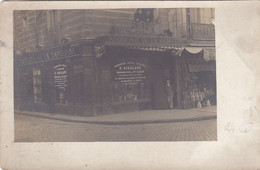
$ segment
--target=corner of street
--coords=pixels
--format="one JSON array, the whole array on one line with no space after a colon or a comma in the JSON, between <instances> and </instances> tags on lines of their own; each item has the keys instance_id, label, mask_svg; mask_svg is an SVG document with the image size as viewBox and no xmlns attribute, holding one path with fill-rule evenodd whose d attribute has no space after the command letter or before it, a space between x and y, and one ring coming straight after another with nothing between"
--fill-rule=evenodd
<instances>
[{"instance_id":1,"label":"corner of street","mask_svg":"<svg viewBox=\"0 0 260 170\"><path fill-rule=\"evenodd\" d=\"M35 112L19 111L15 111L15 141L20 142L42 141L51 142L67 142L108 141L189 141L212 140L217 140L217 131L216 120L217 116L216 111L216 106L210 106L212 107L198 108L183 110L174 109L170 110L148 110L135 112L104 115L93 117L72 116L60 114L55 114Z\"/></svg>"}]
</instances>

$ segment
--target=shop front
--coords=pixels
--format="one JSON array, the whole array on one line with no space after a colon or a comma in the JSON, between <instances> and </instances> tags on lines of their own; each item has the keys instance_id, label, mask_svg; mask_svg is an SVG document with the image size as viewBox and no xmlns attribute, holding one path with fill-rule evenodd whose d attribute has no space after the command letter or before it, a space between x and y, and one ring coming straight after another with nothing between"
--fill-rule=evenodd
<instances>
[{"instance_id":1,"label":"shop front","mask_svg":"<svg viewBox=\"0 0 260 170\"><path fill-rule=\"evenodd\" d=\"M189 108L206 107L212 105L216 105L216 65L214 48L200 48L196 47L197 52L195 52L189 48L183 50L182 55L183 78L183 108ZM209 50L211 51L211 56L207 55Z\"/></svg>"},{"instance_id":2,"label":"shop front","mask_svg":"<svg viewBox=\"0 0 260 170\"><path fill-rule=\"evenodd\" d=\"M68 114L77 115L92 115L93 109L93 105L95 102L95 71L93 66L95 62L95 56L93 56L92 42L85 41L87 42L78 42L69 44L62 46L58 46L29 53L22 55L15 56L15 74L15 109L21 110Z\"/></svg>"},{"instance_id":3,"label":"shop front","mask_svg":"<svg viewBox=\"0 0 260 170\"><path fill-rule=\"evenodd\" d=\"M110 112L116 112L133 111L147 109L169 109L168 96L166 88L167 81L169 81L173 92L173 108L178 109L186 109L200 107L205 107L216 103L216 72L215 51L215 47L189 47L187 42L183 41L161 37L130 37L117 35L108 38L104 40L102 45L104 48L102 55L98 55L98 61L101 74L101 84L103 84L103 91L102 102L110 106Z\"/></svg>"},{"instance_id":4,"label":"shop front","mask_svg":"<svg viewBox=\"0 0 260 170\"><path fill-rule=\"evenodd\" d=\"M114 113L115 112L132 111L148 109L168 109L165 87L167 79L168 81L169 79L173 87L176 83L174 74L175 63L174 59L168 51L146 51L138 49L123 48L113 46L107 47L106 52L99 60L103 65L101 66L102 74L107 74L107 76L101 76L103 81L102 84L107 87L111 87L111 90L107 89L104 91L104 95L109 95L106 97L102 97L107 99L106 103L111 103L112 108ZM103 77L110 77L108 81ZM111 91L110 94L106 92Z\"/></svg>"},{"instance_id":5,"label":"shop front","mask_svg":"<svg viewBox=\"0 0 260 170\"><path fill-rule=\"evenodd\" d=\"M85 40L81 42L76 42L22 55L15 56L15 109L21 110L68 114L73 115L101 115L113 113L125 112L156 109L157 110L170 109L169 104L169 93L166 87L168 82L172 89L172 104L174 109L185 109L198 107L199 96L202 95L201 106L205 108L208 99L211 104L216 104L216 75L215 60L205 61L205 48L198 52L194 53L185 48L184 42L162 37L143 37L136 38L108 37L97 38L93 40Z\"/></svg>"}]
</instances>

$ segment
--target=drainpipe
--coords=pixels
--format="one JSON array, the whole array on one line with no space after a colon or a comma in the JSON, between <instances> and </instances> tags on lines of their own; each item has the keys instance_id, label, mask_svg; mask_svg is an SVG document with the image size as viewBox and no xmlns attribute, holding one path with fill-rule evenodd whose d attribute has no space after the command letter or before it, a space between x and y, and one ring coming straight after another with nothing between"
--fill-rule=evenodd
<instances>
[{"instance_id":1,"label":"drainpipe","mask_svg":"<svg viewBox=\"0 0 260 170\"><path fill-rule=\"evenodd\" d=\"M191 39L191 28L190 15L190 8L187 8L186 10L187 24L187 38L190 39Z\"/></svg>"}]
</instances>

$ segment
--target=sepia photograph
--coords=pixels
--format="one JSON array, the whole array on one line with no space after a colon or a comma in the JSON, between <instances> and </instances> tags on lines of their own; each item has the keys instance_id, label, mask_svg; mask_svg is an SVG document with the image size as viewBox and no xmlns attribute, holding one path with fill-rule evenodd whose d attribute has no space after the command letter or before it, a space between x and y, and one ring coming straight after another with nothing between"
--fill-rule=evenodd
<instances>
[{"instance_id":1,"label":"sepia photograph","mask_svg":"<svg viewBox=\"0 0 260 170\"><path fill-rule=\"evenodd\" d=\"M234 170L246 169L259 170L260 140L260 84L260 53L259 46L260 40L259 31L260 3L255 1L229 1L196 1L141 1L135 2L125 1L43 2L24 2L4 2L0 4L0 165L1 169L26 169L30 170L61 169L89 169L93 170L108 169L132 170L139 169L170 169L187 170L191 169Z\"/></svg>"},{"instance_id":2,"label":"sepia photograph","mask_svg":"<svg viewBox=\"0 0 260 170\"><path fill-rule=\"evenodd\" d=\"M106 141L217 141L217 102L215 36L215 13L214 8L127 8L122 9L32 10L17 10L13 11L14 75L14 110L15 142L81 142Z\"/></svg>"}]
</instances>

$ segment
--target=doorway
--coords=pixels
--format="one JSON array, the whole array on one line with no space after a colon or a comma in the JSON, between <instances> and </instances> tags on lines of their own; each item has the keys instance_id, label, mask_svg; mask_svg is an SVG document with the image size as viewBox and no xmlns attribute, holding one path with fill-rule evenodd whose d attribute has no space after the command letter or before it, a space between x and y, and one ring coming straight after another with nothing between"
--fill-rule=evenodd
<instances>
[{"instance_id":1,"label":"doorway","mask_svg":"<svg viewBox=\"0 0 260 170\"><path fill-rule=\"evenodd\" d=\"M170 84L172 85L174 93L176 93L175 86L174 76L173 72L174 68L173 58L167 53L166 52L164 53L158 53L153 56L151 60L151 67L152 65L151 74L151 78L153 102L153 108L157 110L169 109L168 105L167 96L165 88L167 80L170 80ZM175 104L175 99L174 102Z\"/></svg>"}]
</instances>

